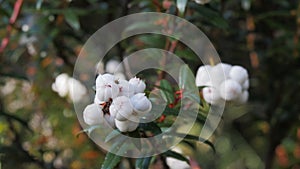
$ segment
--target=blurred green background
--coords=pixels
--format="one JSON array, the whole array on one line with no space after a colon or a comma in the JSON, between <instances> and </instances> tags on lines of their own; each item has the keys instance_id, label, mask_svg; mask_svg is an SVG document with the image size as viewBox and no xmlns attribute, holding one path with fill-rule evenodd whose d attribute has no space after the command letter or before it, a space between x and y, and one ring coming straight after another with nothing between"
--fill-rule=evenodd
<instances>
[{"instance_id":1,"label":"blurred green background","mask_svg":"<svg viewBox=\"0 0 300 169\"><path fill-rule=\"evenodd\" d=\"M66 98L62 98L50 88L56 76L61 73L68 73L71 77L77 56L86 40L96 31L107 23L125 15L141 12L161 12L176 15L184 18L199 27L213 43L223 62L241 65L248 69L250 76L250 99L246 105L240 106L227 106L221 123L211 139L217 149L215 154L206 146L199 144L196 149L183 149L184 153L197 161L201 169L283 169L287 168L300 169L300 93L300 47L299 43L300 33L300 3L296 0L212 0L208 3L201 4L204 0L62 0L0 0L0 40L2 41L0 51L0 164L4 169L19 168L29 169L100 168L105 152L100 149L84 134L75 137L81 129L77 119L71 101ZM175 44L174 53L181 57L195 73L202 64L189 48L169 38L157 35L139 35L125 40L120 43L109 52L105 58L104 63L109 59L115 59L120 60L133 51L153 47L165 49ZM155 79L150 79L151 83L155 83ZM185 9L177 8L184 5Z\"/></svg>"}]
</instances>

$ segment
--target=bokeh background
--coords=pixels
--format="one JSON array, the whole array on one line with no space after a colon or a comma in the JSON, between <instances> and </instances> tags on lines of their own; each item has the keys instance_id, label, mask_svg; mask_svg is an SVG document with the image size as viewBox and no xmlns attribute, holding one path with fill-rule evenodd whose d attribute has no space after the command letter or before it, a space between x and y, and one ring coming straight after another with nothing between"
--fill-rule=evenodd
<instances>
[{"instance_id":1,"label":"bokeh background","mask_svg":"<svg viewBox=\"0 0 300 169\"><path fill-rule=\"evenodd\" d=\"M250 75L250 98L247 104L238 106L229 104L224 112L221 124L211 139L217 149L215 154L207 146L200 144L193 149L182 147L183 152L193 158L202 169L285 169L289 168L300 169L300 93L300 47L299 43L300 33L300 3L296 0L212 0L208 3L204 0L84 0L0 0L0 38L1 42L0 53L0 166L5 169L17 168L32 169L65 169L100 168L106 153L95 145L85 134L76 135L82 130L73 108L72 100L67 97L61 97L51 89L56 76L62 73L66 73L71 77L77 56L86 40L96 31L107 23L125 15L141 12L161 12L176 15L184 18L199 27L208 37L214 45L223 62L246 67ZM195 73L202 64L192 51L187 47L179 42L169 38L158 35L139 35L125 40L118 44L108 53L103 62L104 67L109 60L116 60L120 61L129 54L140 49L154 47L172 51L184 60ZM157 78L147 78L147 73L144 77L151 85L156 83ZM184 11L179 7L186 4ZM118 168L126 168L121 164Z\"/></svg>"}]
</instances>

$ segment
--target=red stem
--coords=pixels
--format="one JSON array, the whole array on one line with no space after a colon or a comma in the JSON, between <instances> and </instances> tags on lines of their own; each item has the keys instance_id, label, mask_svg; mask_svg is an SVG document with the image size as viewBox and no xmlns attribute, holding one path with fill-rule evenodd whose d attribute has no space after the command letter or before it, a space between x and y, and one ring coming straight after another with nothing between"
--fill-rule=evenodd
<instances>
[{"instance_id":1,"label":"red stem","mask_svg":"<svg viewBox=\"0 0 300 169\"><path fill-rule=\"evenodd\" d=\"M7 46L9 42L11 33L12 31L12 25L15 23L18 16L23 3L23 0L17 0L14 5L14 9L9 21L9 26L8 24L6 28L7 32L6 35L2 40L0 48L0 53L2 53Z\"/></svg>"}]
</instances>

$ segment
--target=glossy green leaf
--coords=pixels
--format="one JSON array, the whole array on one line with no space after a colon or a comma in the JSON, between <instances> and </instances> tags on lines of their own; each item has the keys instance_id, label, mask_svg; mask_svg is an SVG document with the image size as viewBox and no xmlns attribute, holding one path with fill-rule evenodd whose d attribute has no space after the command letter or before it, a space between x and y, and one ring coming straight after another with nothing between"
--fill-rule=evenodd
<instances>
[{"instance_id":1,"label":"glossy green leaf","mask_svg":"<svg viewBox=\"0 0 300 169\"><path fill-rule=\"evenodd\" d=\"M172 133L173 135L179 137L189 140L200 142L202 142L206 144L211 147L214 152L216 152L215 148L213 144L213 143L208 140L202 138L198 136L187 134L177 133L173 134L175 133Z\"/></svg>"},{"instance_id":2,"label":"glossy green leaf","mask_svg":"<svg viewBox=\"0 0 300 169\"><path fill-rule=\"evenodd\" d=\"M136 169L148 169L151 162L152 157L147 157L143 158L138 158L136 161L135 165Z\"/></svg>"},{"instance_id":3,"label":"glossy green leaf","mask_svg":"<svg viewBox=\"0 0 300 169\"><path fill-rule=\"evenodd\" d=\"M80 134L84 133L88 133L86 134L90 135L92 131L96 129L102 127L99 125L93 125L95 126L91 126L77 133L76 136L77 138Z\"/></svg>"},{"instance_id":4,"label":"glossy green leaf","mask_svg":"<svg viewBox=\"0 0 300 169\"><path fill-rule=\"evenodd\" d=\"M118 165L122 158L122 157L109 152L108 152L104 160L104 164L103 162L101 169L113 169Z\"/></svg>"},{"instance_id":5,"label":"glossy green leaf","mask_svg":"<svg viewBox=\"0 0 300 169\"><path fill-rule=\"evenodd\" d=\"M160 81L160 87L163 89L159 91L161 92L163 98L168 104L173 103L175 99L174 97L173 90L171 85L168 81L163 79L163 80Z\"/></svg>"},{"instance_id":6,"label":"glossy green leaf","mask_svg":"<svg viewBox=\"0 0 300 169\"><path fill-rule=\"evenodd\" d=\"M187 162L189 165L189 160L184 156L181 154L171 150L169 150L164 153L162 154L168 157L170 157L183 161Z\"/></svg>"},{"instance_id":7,"label":"glossy green leaf","mask_svg":"<svg viewBox=\"0 0 300 169\"><path fill-rule=\"evenodd\" d=\"M66 21L73 29L78 30L80 29L80 25L78 16L72 11L70 10L66 10L68 11L64 12L64 14Z\"/></svg>"},{"instance_id":8,"label":"glossy green leaf","mask_svg":"<svg viewBox=\"0 0 300 169\"><path fill-rule=\"evenodd\" d=\"M156 123L152 122L148 123L141 123L139 126L141 130L145 131L149 131L153 133L155 135L161 134L162 133L161 129Z\"/></svg>"},{"instance_id":9,"label":"glossy green leaf","mask_svg":"<svg viewBox=\"0 0 300 169\"><path fill-rule=\"evenodd\" d=\"M131 132L128 132L128 136L134 138L140 138L140 134L138 129L135 130ZM141 149L141 140L139 139L133 139L132 143L136 146L137 149Z\"/></svg>"},{"instance_id":10,"label":"glossy green leaf","mask_svg":"<svg viewBox=\"0 0 300 169\"><path fill-rule=\"evenodd\" d=\"M120 132L117 128L116 130L113 130L110 134L106 136L105 141L106 142L108 142L113 139L122 134Z\"/></svg>"},{"instance_id":11,"label":"glossy green leaf","mask_svg":"<svg viewBox=\"0 0 300 169\"><path fill-rule=\"evenodd\" d=\"M193 73L187 65L185 65L180 68L179 79L179 86L183 91L183 97L185 97L194 100L198 103L200 103L200 99L197 87L196 87L194 74Z\"/></svg>"}]
</instances>

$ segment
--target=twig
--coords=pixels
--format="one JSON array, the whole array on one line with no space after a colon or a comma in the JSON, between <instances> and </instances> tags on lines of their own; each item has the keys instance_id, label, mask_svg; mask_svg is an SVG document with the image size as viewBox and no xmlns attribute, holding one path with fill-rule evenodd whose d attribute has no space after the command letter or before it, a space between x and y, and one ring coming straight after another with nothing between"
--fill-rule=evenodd
<instances>
[{"instance_id":1,"label":"twig","mask_svg":"<svg viewBox=\"0 0 300 169\"><path fill-rule=\"evenodd\" d=\"M7 30L6 35L2 40L0 48L0 53L2 53L7 46L10 40L10 38L13 26L15 24L16 20L19 15L21 7L22 7L23 1L24 0L17 0L14 5L14 9L9 21L9 25L7 25L6 30Z\"/></svg>"}]
</instances>

